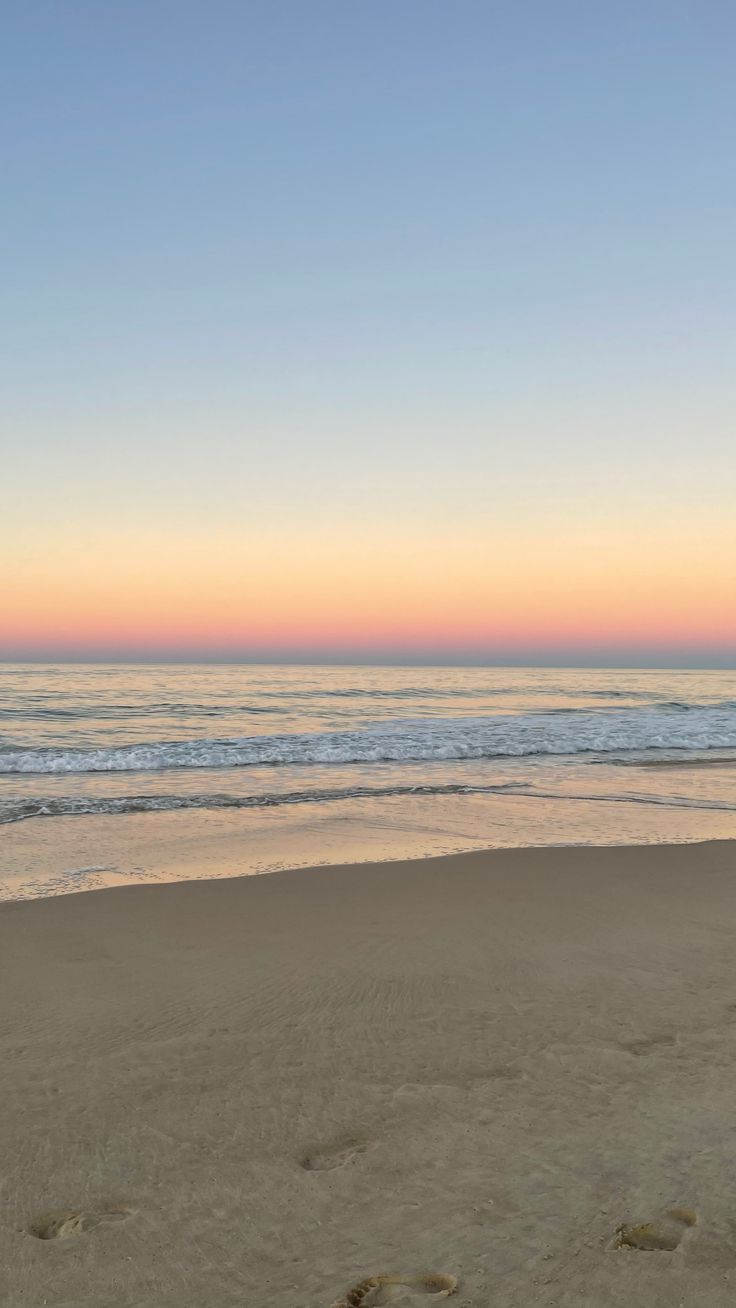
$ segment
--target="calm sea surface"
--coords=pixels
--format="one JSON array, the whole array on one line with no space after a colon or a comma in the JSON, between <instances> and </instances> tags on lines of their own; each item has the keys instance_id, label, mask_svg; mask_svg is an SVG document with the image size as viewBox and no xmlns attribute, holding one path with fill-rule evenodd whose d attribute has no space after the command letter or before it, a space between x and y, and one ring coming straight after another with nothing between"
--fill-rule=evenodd
<instances>
[{"instance_id":1,"label":"calm sea surface","mask_svg":"<svg viewBox=\"0 0 736 1308\"><path fill-rule=\"evenodd\" d=\"M586 670L232 666L4 665L0 667L0 894L10 897L176 875L172 849L181 838L191 851L183 875L218 875L356 857L395 857L493 845L684 840L736 835L736 674L732 672ZM106 846L91 864L76 856L94 849L95 831ZM194 868L193 842L207 831L209 844ZM166 831L169 857L155 851Z\"/></svg>"}]
</instances>

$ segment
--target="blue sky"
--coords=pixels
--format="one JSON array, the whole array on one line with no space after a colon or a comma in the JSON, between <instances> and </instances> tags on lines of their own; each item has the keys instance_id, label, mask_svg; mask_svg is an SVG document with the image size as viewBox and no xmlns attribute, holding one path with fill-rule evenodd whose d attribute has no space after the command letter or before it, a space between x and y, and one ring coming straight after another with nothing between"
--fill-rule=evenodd
<instances>
[{"instance_id":1,"label":"blue sky","mask_svg":"<svg viewBox=\"0 0 736 1308\"><path fill-rule=\"evenodd\" d=\"M282 520L309 537L331 518L336 534L357 523L368 535L409 522L418 534L488 521L522 535L522 552L567 523L692 531L715 526L714 554L728 548L734 498L733 400L735 175L730 155L736 104L733 5L708 3L319 3L29 3L4 7L3 236L6 255L1 319L8 433L0 542L6 561L32 539L62 550L71 529L115 559L139 527L188 536Z\"/></svg>"}]
</instances>

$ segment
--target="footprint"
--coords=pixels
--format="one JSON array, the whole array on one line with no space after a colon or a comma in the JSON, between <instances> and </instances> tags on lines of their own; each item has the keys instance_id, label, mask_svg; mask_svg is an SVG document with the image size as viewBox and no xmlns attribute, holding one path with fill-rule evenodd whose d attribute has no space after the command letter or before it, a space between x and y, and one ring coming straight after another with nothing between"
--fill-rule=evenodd
<instances>
[{"instance_id":1,"label":"footprint","mask_svg":"<svg viewBox=\"0 0 736 1308\"><path fill-rule=\"evenodd\" d=\"M92 1230L103 1223L123 1221L133 1214L134 1210L128 1207L121 1207L116 1209L95 1211L91 1210L54 1210L41 1215L33 1221L29 1228L31 1234L42 1240L63 1239L82 1234Z\"/></svg>"},{"instance_id":2,"label":"footprint","mask_svg":"<svg viewBox=\"0 0 736 1308\"><path fill-rule=\"evenodd\" d=\"M368 1145L358 1141L348 1141L343 1146L336 1149L328 1147L316 1150L305 1155L300 1161L301 1167L308 1171L331 1170L342 1167L352 1162L360 1155L366 1152Z\"/></svg>"},{"instance_id":3,"label":"footprint","mask_svg":"<svg viewBox=\"0 0 736 1308\"><path fill-rule=\"evenodd\" d=\"M331 1308L369 1308L369 1305L386 1301L378 1297L383 1287L404 1286L435 1298L447 1297L455 1293L458 1283L454 1276L442 1273L431 1273L414 1277L386 1274L370 1277L365 1279L348 1290L344 1297L334 1303Z\"/></svg>"},{"instance_id":4,"label":"footprint","mask_svg":"<svg viewBox=\"0 0 736 1308\"><path fill-rule=\"evenodd\" d=\"M635 1056L645 1056L651 1053L657 1048L674 1046L677 1042L675 1036L668 1033L664 1033L656 1036L639 1038L621 1042L621 1047L627 1052Z\"/></svg>"},{"instance_id":5,"label":"footprint","mask_svg":"<svg viewBox=\"0 0 736 1308\"><path fill-rule=\"evenodd\" d=\"M696 1224L697 1216L693 1210L686 1208L673 1208L657 1221L638 1224L623 1224L618 1228L614 1245L615 1249L627 1248L642 1251L673 1251L678 1247L687 1230Z\"/></svg>"}]
</instances>

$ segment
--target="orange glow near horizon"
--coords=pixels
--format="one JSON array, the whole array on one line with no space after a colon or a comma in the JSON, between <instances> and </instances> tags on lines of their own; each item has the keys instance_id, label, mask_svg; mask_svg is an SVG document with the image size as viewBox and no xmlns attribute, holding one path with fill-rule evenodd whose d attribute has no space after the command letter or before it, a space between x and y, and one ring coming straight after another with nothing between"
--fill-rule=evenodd
<instances>
[{"instance_id":1,"label":"orange glow near horizon","mask_svg":"<svg viewBox=\"0 0 736 1308\"><path fill-rule=\"evenodd\" d=\"M416 655L502 657L505 652L592 651L659 650L693 648L716 651L736 648L733 564L725 533L702 534L698 550L676 533L569 532L565 538L540 534L532 537L479 529L433 536L425 526L414 534L388 536L375 530L352 538L342 530L317 534L210 534L202 539L142 536L92 552L81 539L51 553L29 549L5 577L0 647L5 658L76 654L108 657L155 654L269 657L322 651L327 655Z\"/></svg>"}]
</instances>

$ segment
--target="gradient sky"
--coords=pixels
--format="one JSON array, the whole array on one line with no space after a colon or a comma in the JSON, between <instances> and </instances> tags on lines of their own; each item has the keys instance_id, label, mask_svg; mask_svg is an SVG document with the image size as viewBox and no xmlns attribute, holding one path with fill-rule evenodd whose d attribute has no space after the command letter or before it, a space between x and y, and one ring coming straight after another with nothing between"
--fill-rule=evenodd
<instances>
[{"instance_id":1,"label":"gradient sky","mask_svg":"<svg viewBox=\"0 0 736 1308\"><path fill-rule=\"evenodd\" d=\"M417 0L125 0L9 0L3 7L2 167L4 440L0 479L0 658L189 657L734 665L736 658L735 242L736 6L725 2Z\"/></svg>"}]
</instances>

